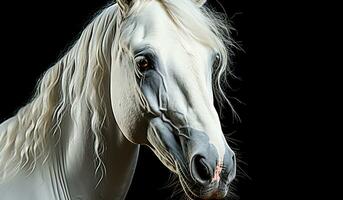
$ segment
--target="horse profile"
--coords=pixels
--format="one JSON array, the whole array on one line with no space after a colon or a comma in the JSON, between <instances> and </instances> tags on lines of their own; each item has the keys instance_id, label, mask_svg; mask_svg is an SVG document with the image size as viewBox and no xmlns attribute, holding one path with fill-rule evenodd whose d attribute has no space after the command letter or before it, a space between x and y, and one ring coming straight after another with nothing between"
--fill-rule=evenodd
<instances>
[{"instance_id":1,"label":"horse profile","mask_svg":"<svg viewBox=\"0 0 343 200\"><path fill-rule=\"evenodd\" d=\"M232 44L226 24L204 5L205 0L120 0L105 8L84 30L71 49L42 76L35 95L30 102L19 110L17 114L0 124L0 200L54 200L82 199L87 200L110 199L125 199L136 166L140 145L147 145L167 168L177 175L185 193L192 199L222 199L227 196L230 184L236 175L236 164L235 155L225 140L218 115L214 105L215 98L220 102L228 101L223 92L222 85L229 68L229 54Z\"/></svg>"}]
</instances>

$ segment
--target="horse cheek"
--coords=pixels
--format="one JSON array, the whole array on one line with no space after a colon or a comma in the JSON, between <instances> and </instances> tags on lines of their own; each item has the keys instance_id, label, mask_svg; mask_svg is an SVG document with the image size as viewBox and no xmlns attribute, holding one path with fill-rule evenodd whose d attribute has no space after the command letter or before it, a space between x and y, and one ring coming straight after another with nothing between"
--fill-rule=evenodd
<instances>
[{"instance_id":1,"label":"horse cheek","mask_svg":"<svg viewBox=\"0 0 343 200\"><path fill-rule=\"evenodd\" d=\"M166 110L168 102L168 96L164 82L162 75L156 71L151 71L147 73L146 73L144 77L140 80L140 87L146 101L144 110L156 117L157 116L161 116L162 112L160 111Z\"/></svg>"}]
</instances>

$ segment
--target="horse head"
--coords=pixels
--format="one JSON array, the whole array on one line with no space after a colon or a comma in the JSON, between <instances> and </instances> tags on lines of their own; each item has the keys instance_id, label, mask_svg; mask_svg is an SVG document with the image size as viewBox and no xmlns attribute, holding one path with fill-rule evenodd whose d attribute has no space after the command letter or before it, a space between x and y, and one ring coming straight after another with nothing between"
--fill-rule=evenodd
<instances>
[{"instance_id":1,"label":"horse head","mask_svg":"<svg viewBox=\"0 0 343 200\"><path fill-rule=\"evenodd\" d=\"M113 45L111 76L111 102L114 116L119 127L128 140L134 143L148 145L165 166L173 172L177 174L185 192L190 198L213 199L221 199L227 195L230 182L235 178L236 170L236 164L235 155L227 143L223 134L219 117L214 105L216 84L220 82L219 76L213 76L216 70L223 71L227 66L227 49L217 27L213 25L214 19L207 16L203 8L204 0L165 0L161 1L125 0L118 0L121 14L117 26L119 33Z\"/></svg>"}]
</instances>

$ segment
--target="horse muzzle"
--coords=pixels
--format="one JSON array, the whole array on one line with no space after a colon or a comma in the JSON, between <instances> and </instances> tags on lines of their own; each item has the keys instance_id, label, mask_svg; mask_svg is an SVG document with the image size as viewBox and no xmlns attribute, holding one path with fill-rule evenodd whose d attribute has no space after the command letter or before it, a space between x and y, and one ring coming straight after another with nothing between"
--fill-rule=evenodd
<instances>
[{"instance_id":1,"label":"horse muzzle","mask_svg":"<svg viewBox=\"0 0 343 200\"><path fill-rule=\"evenodd\" d=\"M182 186L187 195L193 199L222 199L227 195L231 181L235 178L236 172L236 160L233 152L228 146L224 151L224 155L219 155L217 148L211 143L208 136L203 132L189 127L175 128L170 122L166 121L159 117L151 119L147 134L150 147L165 166L178 175Z\"/></svg>"}]
</instances>

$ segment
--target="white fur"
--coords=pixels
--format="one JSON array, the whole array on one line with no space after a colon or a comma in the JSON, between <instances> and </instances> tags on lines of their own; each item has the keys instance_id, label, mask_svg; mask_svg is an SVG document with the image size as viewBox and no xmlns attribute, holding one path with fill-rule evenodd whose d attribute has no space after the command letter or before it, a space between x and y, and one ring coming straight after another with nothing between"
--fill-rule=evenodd
<instances>
[{"instance_id":1,"label":"white fur","mask_svg":"<svg viewBox=\"0 0 343 200\"><path fill-rule=\"evenodd\" d=\"M114 199L120 199L124 198L131 180L137 156L137 146L129 143L126 139L139 144L139 137L121 127L119 120L120 111L112 110L111 105L127 100L122 97L115 99L110 99L110 91L119 90L122 86L110 87L110 82L126 85L134 84L124 82L121 78L129 74L112 74L116 71L120 72L119 68L132 64L132 55L130 51L134 42L128 40L133 39L131 33L135 31L136 18L147 4L154 2L150 0L138 0L133 2L132 6L125 14L120 14L116 4L106 9L89 24L75 44L68 53L45 73L39 83L36 94L33 99L14 116L0 125L0 192L3 192L7 182L15 181L17 176L28 175L43 180L52 174L59 174L56 179L50 178L54 183L45 193L49 199L70 199L77 193L83 194L85 199L99 198L99 196L91 195L79 188L84 184L94 188L106 176L123 181L127 180L127 184L121 185L115 184L119 189ZM211 50L216 50L221 55L222 61L219 67L214 69L213 89L218 99L228 100L225 96L222 88L222 84L228 70L228 47L233 46L226 24L205 7L200 8L187 0L165 0L158 1L171 20L169 24L173 25L175 30L181 31L179 37L184 45L192 37L192 43L189 47L184 46L185 51L190 53L194 45L198 45L199 49L194 58L200 58ZM123 166L127 166L126 172L121 174L120 170L114 174L108 174L115 162L102 155L115 149L129 152ZM89 178L89 183L84 183L76 177L73 179L67 176L79 171L83 174L93 171L97 174L94 179ZM101 195L109 187L103 184L114 184L110 181L104 181L100 189L96 190L97 195ZM85 171L80 161L96 161ZM214 137L212 142L218 145L223 145L222 137ZM219 119L214 117L216 126L208 129L218 129ZM113 142L105 142L104 138L114 138ZM40 187L37 181L31 187ZM58 194L52 195L54 186ZM113 145L118 144L118 148L109 146L109 143ZM67 184L68 180L76 184ZM200 69L194 68L195 74ZM119 136L112 136L115 132ZM162 28L156 27L155 31ZM135 121L133 117L129 120ZM123 133L127 139L122 137ZM142 19L144 25L144 15ZM200 77L200 81L205 80Z\"/></svg>"}]
</instances>

